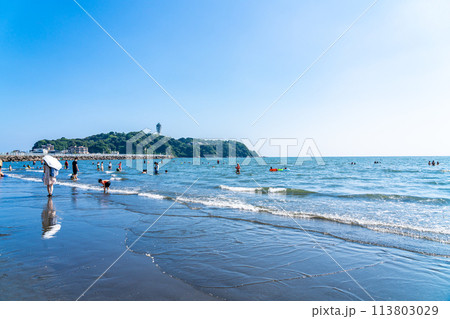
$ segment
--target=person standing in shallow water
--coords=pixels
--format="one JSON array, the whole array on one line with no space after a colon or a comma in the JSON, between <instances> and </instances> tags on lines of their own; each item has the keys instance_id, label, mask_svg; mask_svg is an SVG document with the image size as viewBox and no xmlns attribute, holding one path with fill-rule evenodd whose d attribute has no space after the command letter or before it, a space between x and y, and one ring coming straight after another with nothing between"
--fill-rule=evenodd
<instances>
[{"instance_id":1,"label":"person standing in shallow water","mask_svg":"<svg viewBox=\"0 0 450 319\"><path fill-rule=\"evenodd\" d=\"M44 185L47 185L48 197L51 197L53 193L53 185L56 181L56 177L52 176L51 175L51 169L45 162L44 165L44 175L43 179Z\"/></svg>"},{"instance_id":2,"label":"person standing in shallow water","mask_svg":"<svg viewBox=\"0 0 450 319\"><path fill-rule=\"evenodd\" d=\"M78 166L77 160L78 160L76 157L75 159L72 163L72 168L73 172L72 177L73 180L77 180L77 175L79 171Z\"/></svg>"}]
</instances>

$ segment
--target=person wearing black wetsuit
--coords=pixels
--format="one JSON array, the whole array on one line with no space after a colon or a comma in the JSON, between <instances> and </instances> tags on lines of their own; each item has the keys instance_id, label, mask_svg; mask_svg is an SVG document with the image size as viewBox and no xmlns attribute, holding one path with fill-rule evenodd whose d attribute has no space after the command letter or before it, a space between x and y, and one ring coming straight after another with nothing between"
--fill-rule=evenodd
<instances>
[{"instance_id":1,"label":"person wearing black wetsuit","mask_svg":"<svg viewBox=\"0 0 450 319\"><path fill-rule=\"evenodd\" d=\"M77 175L79 171L78 167L77 158L75 158L75 159L72 163L72 168L73 172L72 179L76 180L77 179Z\"/></svg>"}]
</instances>

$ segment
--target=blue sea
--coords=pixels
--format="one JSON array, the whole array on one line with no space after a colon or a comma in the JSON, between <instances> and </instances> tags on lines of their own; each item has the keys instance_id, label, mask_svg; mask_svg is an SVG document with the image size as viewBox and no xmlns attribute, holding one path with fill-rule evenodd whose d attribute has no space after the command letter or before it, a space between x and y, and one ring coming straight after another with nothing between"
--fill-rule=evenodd
<instances>
[{"instance_id":1,"label":"blue sea","mask_svg":"<svg viewBox=\"0 0 450 319\"><path fill-rule=\"evenodd\" d=\"M35 292L50 282L61 291L58 298L49 294L48 299L70 299L75 297L113 262L123 249L145 261L142 267L157 267L161 273L178 280L200 292L218 299L239 300L450 300L450 157L343 157L324 158L325 166L310 160L295 166L296 159L290 158L283 165L278 158L263 158L265 165L260 165L254 160L242 167L240 175L235 173L234 164L225 159L201 159L200 165L194 165L192 159L178 158L161 162L160 175L145 174L123 161L123 172L115 171L119 161L112 161L113 169L108 171L108 161L104 161L105 171L97 171L96 161L79 161L80 172L78 181L69 180L71 169L60 171L52 202L52 208L60 218L50 228L46 225L25 232L27 220L17 223L17 213L12 208L19 202L12 199L18 197L21 204L37 211L36 224L44 225L40 214L47 204L46 191L41 181L42 170L35 168L27 170L22 165L31 163L12 163L13 171L0 181L0 190L3 203L0 212L0 283L1 299L35 299ZM77 272L72 272L67 280L58 274L74 267L67 255L47 280L36 284L36 291L8 298L7 289L20 289L20 279L8 281L9 272L20 271L31 277L32 269L22 269L25 262L45 266L39 256L61 254L58 250L49 250L47 244L70 241L69 250L72 258L77 260ZM114 236L106 234L108 229L114 229L115 236L119 236L114 253L104 255L101 266L82 271L84 263L95 263L95 253L85 256L75 242L93 242L83 247L92 250L100 236ZM70 232L81 221L73 217L81 211L90 231ZM110 193L104 195L97 181L99 178L111 180ZM25 257L19 251L27 250L29 241L45 241L46 245L30 250ZM115 294L112 284L97 294L96 299ZM124 276L117 279L125 289L132 289ZM440 166L428 166L430 160L439 160ZM288 169L270 173L269 167ZM97 212L88 213L91 206L100 207ZM21 188L28 191L19 195ZM77 281L76 289L70 284Z\"/></svg>"}]
</instances>

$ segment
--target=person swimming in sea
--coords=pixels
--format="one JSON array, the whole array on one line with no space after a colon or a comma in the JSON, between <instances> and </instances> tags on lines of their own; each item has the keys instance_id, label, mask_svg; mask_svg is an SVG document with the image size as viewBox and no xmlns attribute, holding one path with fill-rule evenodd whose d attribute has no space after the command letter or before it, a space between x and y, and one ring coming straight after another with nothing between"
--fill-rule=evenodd
<instances>
[{"instance_id":1,"label":"person swimming in sea","mask_svg":"<svg viewBox=\"0 0 450 319\"><path fill-rule=\"evenodd\" d=\"M238 162L236 168L235 166L236 172L236 174L240 174L240 172L241 168L239 163Z\"/></svg>"},{"instance_id":2,"label":"person swimming in sea","mask_svg":"<svg viewBox=\"0 0 450 319\"><path fill-rule=\"evenodd\" d=\"M109 193L109 188L111 184L112 183L108 180L105 180L99 179L98 182L103 185L104 191L104 193Z\"/></svg>"}]
</instances>

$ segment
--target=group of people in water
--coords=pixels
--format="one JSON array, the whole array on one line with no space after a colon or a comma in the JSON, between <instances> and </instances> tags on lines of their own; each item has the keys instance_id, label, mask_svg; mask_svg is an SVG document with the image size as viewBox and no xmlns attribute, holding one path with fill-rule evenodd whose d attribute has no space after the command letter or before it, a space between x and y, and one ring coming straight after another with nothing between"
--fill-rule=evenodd
<instances>
[{"instance_id":1,"label":"group of people in water","mask_svg":"<svg viewBox=\"0 0 450 319\"><path fill-rule=\"evenodd\" d=\"M153 173L154 175L158 175L159 173L159 164L158 162L154 162L153 165ZM143 169L142 174L147 174L148 172L148 170L147 169ZM166 171L165 169L165 173L168 173L167 169ZM146 162L147 161L144 161L144 165ZM162 161L161 162L162 164Z\"/></svg>"},{"instance_id":2,"label":"group of people in water","mask_svg":"<svg viewBox=\"0 0 450 319\"><path fill-rule=\"evenodd\" d=\"M56 182L57 171L56 174L53 169L49 167L45 161L44 163L44 170L43 183L47 186L48 196L50 198L53 194L53 186ZM78 175L80 171L78 164L78 158L75 158L72 162L72 173L70 179L75 181L78 180ZM105 193L109 191L109 188L111 184L110 180L105 180L99 179L98 181L103 187ZM69 169L69 162L66 160L64 164L64 167L66 170Z\"/></svg>"},{"instance_id":3,"label":"group of people in water","mask_svg":"<svg viewBox=\"0 0 450 319\"><path fill-rule=\"evenodd\" d=\"M48 192L48 196L51 197L53 192L53 184L56 183L56 176L52 176L49 174L50 170L47 164L46 165L44 161L44 176L43 180L45 185L47 186ZM75 158L72 162L72 173L70 178L75 181L78 179L78 175L80 171L78 165L78 158ZM100 183L104 189L104 193L108 193L111 185L111 181L109 180L98 179L98 183ZM159 163L154 161L154 172L153 170L154 175L159 175ZM97 162L97 171L104 171L104 166L103 162ZM118 166L116 170L118 172L122 172L122 162L119 162ZM64 168L69 170L69 162L66 160L64 163ZM109 162L108 167L109 170L112 170L112 162ZM147 169L144 169L142 173L145 174L147 173ZM93 161L91 165L96 165ZM169 173L166 169L164 173Z\"/></svg>"},{"instance_id":4,"label":"group of people in water","mask_svg":"<svg viewBox=\"0 0 450 319\"><path fill-rule=\"evenodd\" d=\"M59 173L49 166L43 159L40 163L41 163L42 167L38 167L38 169L44 169L43 180L45 186L46 184L48 192L48 196L51 197L53 193L53 186L56 182L56 177ZM75 181L78 179L78 175L80 171L78 164L78 158L75 158L72 162L72 173L70 179ZM105 193L109 192L109 189L111 185L111 181L109 180L98 179L98 183L102 185L104 192ZM153 164L153 174L158 176L160 169L160 165L156 160ZM97 162L97 171L104 171L104 162ZM429 166L438 166L440 165L439 161L432 160L427 162ZM281 171L288 170L287 167L278 169L276 168L270 167L269 171ZM236 174L241 174L241 167L239 163L235 167ZM122 162L119 162L116 172L122 172ZM0 160L0 177L4 177L4 175L1 171L3 164L2 160ZM64 163L64 167L66 170L69 169L69 162L66 160ZM29 169L36 168L28 165L23 165L24 169ZM108 168L111 172L113 166L112 162L109 162ZM142 173L147 175L147 169L143 169ZM374 164L381 164L381 161L374 161ZM356 162L351 162L350 165L356 165ZM9 166L9 171L12 171L12 165ZM33 161L33 166L36 166L36 161ZM217 159L217 164L221 163ZM93 161L91 165L96 165ZM169 173L166 169L164 173Z\"/></svg>"}]
</instances>

